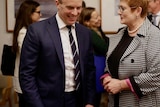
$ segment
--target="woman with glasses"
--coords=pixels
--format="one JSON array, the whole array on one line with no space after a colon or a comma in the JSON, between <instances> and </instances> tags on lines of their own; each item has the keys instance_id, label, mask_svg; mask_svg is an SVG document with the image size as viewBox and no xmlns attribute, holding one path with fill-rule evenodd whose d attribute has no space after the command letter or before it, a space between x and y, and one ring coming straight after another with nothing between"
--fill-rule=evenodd
<instances>
[{"instance_id":1,"label":"woman with glasses","mask_svg":"<svg viewBox=\"0 0 160 107\"><path fill-rule=\"evenodd\" d=\"M19 107L25 107L26 103L24 102L26 102L23 97L22 91L20 87L19 80L19 67L20 57L21 49L24 37L25 37L26 31L29 25L33 23L33 22L37 22L40 18L41 15L40 10L40 4L38 2L34 1L26 1L28 0L25 1L21 4L16 17L16 21L13 34L13 50L16 54L16 59L15 66L14 75L13 79L14 91L18 93L19 101Z\"/></svg>"},{"instance_id":2,"label":"woman with glasses","mask_svg":"<svg viewBox=\"0 0 160 107\"><path fill-rule=\"evenodd\" d=\"M101 77L104 88L108 93L108 97L109 99L108 103L108 107L160 107L160 50L160 30L151 23L146 16L147 16L148 0L120 0L118 13L120 16L120 23L127 25L119 31L117 35L109 38L109 47L107 55L106 68L106 73Z\"/></svg>"}]
</instances>

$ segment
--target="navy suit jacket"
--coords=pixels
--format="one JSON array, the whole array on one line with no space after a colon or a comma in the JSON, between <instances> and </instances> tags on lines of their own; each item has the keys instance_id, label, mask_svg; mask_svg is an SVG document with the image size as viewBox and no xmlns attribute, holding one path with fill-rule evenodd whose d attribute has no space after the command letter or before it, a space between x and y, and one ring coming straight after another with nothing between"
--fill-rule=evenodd
<instances>
[{"instance_id":1,"label":"navy suit jacket","mask_svg":"<svg viewBox=\"0 0 160 107\"><path fill-rule=\"evenodd\" d=\"M59 31L57 23L55 16L54 16L50 18L33 24L28 28L27 33L24 40L21 53L20 64L20 83L22 90L24 94L29 107L61 107L63 103L62 103L64 95L65 83L65 71L64 58L61 40ZM91 40L91 31L89 30L85 27L77 23L74 25L76 26L76 30L77 40L79 47L80 62L81 76L81 84L80 93L79 97L82 102L83 106L86 104L93 104L94 100L95 92L95 72L93 54Z\"/></svg>"}]
</instances>

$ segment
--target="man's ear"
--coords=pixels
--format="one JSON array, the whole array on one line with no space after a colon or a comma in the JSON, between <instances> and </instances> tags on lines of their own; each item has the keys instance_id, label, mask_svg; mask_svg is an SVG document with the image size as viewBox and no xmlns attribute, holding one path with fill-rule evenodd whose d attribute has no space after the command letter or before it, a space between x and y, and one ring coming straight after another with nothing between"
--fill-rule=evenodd
<instances>
[{"instance_id":1,"label":"man's ear","mask_svg":"<svg viewBox=\"0 0 160 107\"><path fill-rule=\"evenodd\" d=\"M60 3L59 0L55 0L55 4L56 4L58 11L60 7L59 8Z\"/></svg>"},{"instance_id":2,"label":"man's ear","mask_svg":"<svg viewBox=\"0 0 160 107\"><path fill-rule=\"evenodd\" d=\"M55 0L55 3L58 7L59 3L59 0Z\"/></svg>"}]
</instances>

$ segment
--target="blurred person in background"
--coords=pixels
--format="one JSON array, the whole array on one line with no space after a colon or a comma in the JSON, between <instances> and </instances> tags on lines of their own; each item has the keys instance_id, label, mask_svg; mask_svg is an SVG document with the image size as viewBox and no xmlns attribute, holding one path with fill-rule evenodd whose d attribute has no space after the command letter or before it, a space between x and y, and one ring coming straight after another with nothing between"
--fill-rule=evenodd
<instances>
[{"instance_id":1,"label":"blurred person in background","mask_svg":"<svg viewBox=\"0 0 160 107\"><path fill-rule=\"evenodd\" d=\"M106 68L106 72L101 78L104 88L108 93L108 107L126 107L130 106L135 107L149 107L147 106L156 107L160 107L160 50L160 30L151 23L147 18L148 6L149 0L120 0L118 13L120 16L120 20L121 24L127 25L119 31L118 34L109 38L109 48L107 54Z\"/></svg>"},{"instance_id":2,"label":"blurred person in background","mask_svg":"<svg viewBox=\"0 0 160 107\"><path fill-rule=\"evenodd\" d=\"M86 6L86 5L85 1L82 1L82 8L85 8Z\"/></svg>"},{"instance_id":3,"label":"blurred person in background","mask_svg":"<svg viewBox=\"0 0 160 107\"><path fill-rule=\"evenodd\" d=\"M13 50L16 54L15 68L13 80L14 91L17 93L18 93L19 101L19 107L25 107L26 105L26 100L25 102L24 98L19 82L19 67L20 59L21 49L25 35L26 35L26 31L29 25L35 22L39 21L41 15L40 10L40 4L38 2L34 1L28 1L30 0L26 1L28 0L25 1L21 3L23 4L21 4L17 14L16 19L15 25L13 33Z\"/></svg>"},{"instance_id":4,"label":"blurred person in background","mask_svg":"<svg viewBox=\"0 0 160 107\"><path fill-rule=\"evenodd\" d=\"M100 106L101 96L102 92L104 92L102 85L100 81L100 77L104 74L105 63L106 55L108 48L109 43L109 39L104 33L101 28L101 18L99 14L94 7L87 7L83 9L79 18L79 23L82 24L88 28L92 31L92 40L94 53L94 57L95 61L94 61L96 68L96 87L97 91L96 98L96 102L95 107L99 107Z\"/></svg>"},{"instance_id":5,"label":"blurred person in background","mask_svg":"<svg viewBox=\"0 0 160 107\"><path fill-rule=\"evenodd\" d=\"M148 8L149 15L148 16L149 19L153 24L159 28L160 28L160 0L147 0L149 1Z\"/></svg>"}]
</instances>

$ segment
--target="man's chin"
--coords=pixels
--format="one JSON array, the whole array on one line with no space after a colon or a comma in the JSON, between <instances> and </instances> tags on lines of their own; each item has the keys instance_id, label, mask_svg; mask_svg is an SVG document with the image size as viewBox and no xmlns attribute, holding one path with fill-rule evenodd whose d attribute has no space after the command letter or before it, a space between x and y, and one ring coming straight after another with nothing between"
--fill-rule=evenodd
<instances>
[{"instance_id":1,"label":"man's chin","mask_svg":"<svg viewBox=\"0 0 160 107\"><path fill-rule=\"evenodd\" d=\"M70 19L69 24L74 24L77 20L71 20Z\"/></svg>"}]
</instances>

